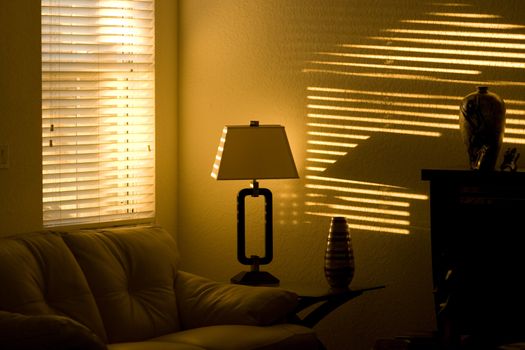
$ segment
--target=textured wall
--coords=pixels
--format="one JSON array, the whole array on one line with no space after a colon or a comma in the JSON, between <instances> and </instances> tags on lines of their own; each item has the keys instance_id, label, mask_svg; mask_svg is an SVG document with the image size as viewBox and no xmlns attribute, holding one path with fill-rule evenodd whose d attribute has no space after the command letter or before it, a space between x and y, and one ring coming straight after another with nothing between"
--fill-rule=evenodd
<instances>
[{"instance_id":1,"label":"textured wall","mask_svg":"<svg viewBox=\"0 0 525 350\"><path fill-rule=\"evenodd\" d=\"M155 94L156 102L156 205L156 219L158 224L164 227L174 234L176 230L177 214L177 140L177 42L177 2L170 0L155 0L156 52L155 56L156 84Z\"/></svg>"},{"instance_id":2,"label":"textured wall","mask_svg":"<svg viewBox=\"0 0 525 350\"><path fill-rule=\"evenodd\" d=\"M235 256L235 197L238 190L249 184L242 181L215 181L209 175L224 124L246 124L252 119L285 125L302 179L260 181L274 192L275 259L267 269L283 280L325 284L322 267L325 242L331 214L350 216L356 264L355 285L387 284L386 289L368 293L334 312L315 328L329 349L369 349L375 338L434 328L432 297L427 184L419 180L421 168L466 168L466 153L459 137L457 114L461 98L481 84L486 84L508 101L510 123L505 147L523 144L524 86L524 21L518 14L523 13L525 2L472 0L442 4L417 0L331 1L236 1L180 1L179 155L180 163L178 232L184 266L188 270L224 281L242 269ZM262 216L255 208L247 221L260 229Z\"/></svg>"},{"instance_id":3,"label":"textured wall","mask_svg":"<svg viewBox=\"0 0 525 350\"><path fill-rule=\"evenodd\" d=\"M42 223L41 190L41 104L40 49L40 5L38 1L0 1L0 145L9 145L9 168L0 170L0 235L40 229Z\"/></svg>"},{"instance_id":4,"label":"textured wall","mask_svg":"<svg viewBox=\"0 0 525 350\"><path fill-rule=\"evenodd\" d=\"M166 31L157 45L157 71L163 83L157 86L158 161L159 222L171 230L176 223L177 175L174 151L179 153L178 233L185 269L225 281L243 268L235 260L235 197L238 190L248 185L242 181L216 182L209 175L223 124L245 124L252 119L285 125L302 179L260 182L273 190L275 209L275 261L267 268L283 280L323 284L322 260L329 219L330 212L353 216L352 231L356 263L355 285L388 284L385 290L372 292L338 309L315 328L329 349L368 349L375 338L434 327L430 275L427 186L418 180L421 167L466 167L466 156L453 126L460 99L484 81L507 102L511 119L506 146L520 146L524 111L524 1L468 0L461 6L436 6L431 3L413 0L339 1L269 1L185 0L180 2L179 122L177 126L175 105L176 96L173 48L176 11L171 0L156 0L163 10L157 24ZM41 226L39 2L0 0L0 144L10 145L11 163L9 170L0 170L0 235L37 229ZM310 133L324 130L308 123L327 123L351 128L338 130L338 134L367 137L336 141L357 144L355 148L320 146L310 142L337 140ZM345 151L324 171L307 170L320 165L306 159L314 158L308 149ZM258 204L254 204L248 222L261 227ZM410 206L398 213L391 199ZM478 14L482 16L455 17L454 13ZM456 22L480 22L467 28ZM377 204L358 202L354 198L372 200ZM317 117L337 116L347 119L321 119ZM458 31L479 33L463 37ZM397 47L396 51L386 51L385 46ZM421 23L427 19L438 23Z\"/></svg>"}]
</instances>

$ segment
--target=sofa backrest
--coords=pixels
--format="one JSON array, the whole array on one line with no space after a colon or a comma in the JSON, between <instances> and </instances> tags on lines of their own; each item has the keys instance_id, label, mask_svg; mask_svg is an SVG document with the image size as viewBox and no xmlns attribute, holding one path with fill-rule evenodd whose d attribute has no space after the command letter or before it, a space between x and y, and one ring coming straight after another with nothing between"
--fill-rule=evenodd
<instances>
[{"instance_id":1,"label":"sofa backrest","mask_svg":"<svg viewBox=\"0 0 525 350\"><path fill-rule=\"evenodd\" d=\"M67 316L88 327L102 339L107 340L101 318L87 282L73 255L59 235L49 232L36 232L4 238L0 238L0 310L30 315L56 315Z\"/></svg>"},{"instance_id":2,"label":"sofa backrest","mask_svg":"<svg viewBox=\"0 0 525 350\"><path fill-rule=\"evenodd\" d=\"M119 342L138 341L180 330L174 286L179 262L176 244L171 235L161 228L148 226L73 231L63 234L63 239L76 258L84 273L98 306L103 322L109 343Z\"/></svg>"}]
</instances>

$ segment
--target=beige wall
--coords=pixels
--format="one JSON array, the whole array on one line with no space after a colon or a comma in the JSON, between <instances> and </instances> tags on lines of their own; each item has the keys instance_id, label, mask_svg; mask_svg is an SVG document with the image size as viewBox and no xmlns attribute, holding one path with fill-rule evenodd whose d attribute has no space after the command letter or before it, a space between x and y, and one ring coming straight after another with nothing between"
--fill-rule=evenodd
<instances>
[{"instance_id":1,"label":"beige wall","mask_svg":"<svg viewBox=\"0 0 525 350\"><path fill-rule=\"evenodd\" d=\"M432 330L434 326L432 297L427 183L420 181L420 168L466 168L466 153L459 137L457 114L461 97L475 90L476 85L488 82L491 89L506 99L513 119L524 120L524 60L511 52L523 53L522 39L512 34L524 35L523 1L461 0L462 6L440 6L435 2L415 0L305 0L189 0L180 2L179 69L180 112L179 117L179 212L178 231L184 269L225 281L244 268L236 260L236 221L235 196L240 189L248 186L248 181L215 181L210 174L222 127L227 124L248 124L252 119L285 125L301 176L300 180L261 180L261 186L270 188L274 195L274 261L266 268L284 281L297 281L326 285L323 274L323 254L331 214L352 216L352 235L356 260L356 272L353 284L360 287L386 283L386 289L367 293L334 312L315 328L329 349L369 349L374 339L419 330ZM344 156L334 156L336 163L321 172L305 168L320 165L305 159L314 156L306 150L315 148L349 152ZM354 129L323 129L350 135L367 136L365 140L313 136L308 132L324 131L307 123L329 123ZM334 141L358 144L355 148L315 146L311 141ZM390 203L370 204L356 200L395 200L409 207L399 207ZM486 37L466 37L446 31L487 33ZM439 31L449 35L436 35L431 32L403 33L397 29ZM312 114L344 116L347 120L313 118ZM261 227L262 215L251 216L247 223ZM468 46L473 41L497 43L494 47ZM483 14L477 18L457 17L456 13ZM410 198L396 197L392 192L415 196ZM478 22L482 25L463 26L464 22ZM523 131L523 126L514 122L512 128ZM435 41L398 41L405 38ZM366 189L386 193L365 194ZM465 41L442 44L439 40ZM308 90L309 86L323 88L319 91ZM465 51L496 51L496 54ZM387 232L393 228L406 234ZM519 145L508 141L504 147ZM496 47L504 41L508 47Z\"/></svg>"},{"instance_id":2,"label":"beige wall","mask_svg":"<svg viewBox=\"0 0 525 350\"><path fill-rule=\"evenodd\" d=\"M25 0L19 1L1 0L0 6L0 144L8 145L10 162L9 169L0 169L0 235L36 230L40 229L42 222L41 187L41 101L40 50L40 5L38 1Z\"/></svg>"},{"instance_id":3,"label":"beige wall","mask_svg":"<svg viewBox=\"0 0 525 350\"><path fill-rule=\"evenodd\" d=\"M42 229L41 184L41 96L40 57L40 2L35 0L0 0L0 145L9 145L10 167L6 169L0 169L0 235L5 235ZM176 176L177 94L176 90L177 44L176 21L177 13L177 2L170 0L156 0L156 7L156 99L157 191L157 222L175 234L176 224Z\"/></svg>"},{"instance_id":4,"label":"beige wall","mask_svg":"<svg viewBox=\"0 0 525 350\"><path fill-rule=\"evenodd\" d=\"M156 0L156 61L156 155L156 220L158 224L166 228L171 234L176 234L177 215L177 137L178 133L177 126L177 15L177 1L171 0Z\"/></svg>"},{"instance_id":5,"label":"beige wall","mask_svg":"<svg viewBox=\"0 0 525 350\"><path fill-rule=\"evenodd\" d=\"M224 281L243 268L235 260L235 197L238 190L248 185L242 181L216 182L209 175L223 124L245 124L252 119L285 125L302 179L260 181L274 192L275 218L275 258L268 269L283 280L324 284L322 262L330 212L367 217L370 228L388 227L379 220L397 218L390 214L370 214L332 207L340 196L351 196L344 189L392 191L427 196L427 184L418 181L421 167L465 167L465 154L456 130L442 126L400 126L399 121L457 123L439 115L456 115L455 105L480 82L487 81L509 104L513 120L523 121L524 67L506 68L494 61L524 62L510 55L494 57L488 54L468 56L445 53L413 53L418 57L477 59L479 65L406 61L402 64L431 70L383 69L379 65L399 65L395 60L376 57L386 54L379 49L338 46L342 44L437 47L433 44L413 44L371 37L406 38L387 29L418 27L422 24L402 20L436 19L432 12L466 12L501 16L461 20L524 25L522 1L469 0L472 6L435 9L430 3L413 0L331 1L297 0L283 1L189 0L179 2L180 40L177 44L177 10L175 1L157 0L157 222L178 234L184 269ZM364 295L335 311L315 328L329 349L368 349L375 338L434 327L431 290L428 201L416 198L403 201L409 203L407 235L353 228L352 233L356 262L355 285L387 284L387 288ZM0 143L10 146L10 169L0 169L0 235L35 230L41 228L40 129L40 2L28 0L0 0ZM313 138L308 113L324 114L307 104L325 104L333 109L328 113L354 117L379 117L392 120L372 123L380 129L421 130L439 132L440 137L398 135L383 131L368 131L360 133L369 137L321 174L305 168L312 165L306 158ZM520 38L497 38L502 33L524 34L523 28L464 28L459 29L492 33L493 39L468 39L522 45ZM340 191L312 189L312 185L328 183L306 178L313 175L345 180L379 183L383 185L339 182ZM376 58L329 56L318 53L373 54ZM346 94L312 92L308 87L348 90ZM355 120L340 123L349 126L370 126L371 121ZM308 99L309 94L349 100L323 101ZM483 49L488 51L523 52L522 47ZM458 29L448 25L428 24L431 30ZM369 92L405 93L411 96L373 95ZM256 209L248 221L261 226ZM370 199L391 199L389 194L369 196ZM177 93L177 58L179 63L179 85ZM468 73L436 69L463 69ZM323 59L333 65L312 63ZM455 21L456 17L444 17L441 21ZM458 36L448 36L441 39L458 40ZM352 224L364 223L356 217ZM522 130L518 123L511 127Z\"/></svg>"}]
</instances>

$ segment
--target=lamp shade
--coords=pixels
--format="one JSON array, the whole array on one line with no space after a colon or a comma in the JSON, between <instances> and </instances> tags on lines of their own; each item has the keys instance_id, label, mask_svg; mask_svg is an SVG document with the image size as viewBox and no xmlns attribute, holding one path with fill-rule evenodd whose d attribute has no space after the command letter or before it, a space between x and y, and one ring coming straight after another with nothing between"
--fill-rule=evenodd
<instances>
[{"instance_id":1,"label":"lamp shade","mask_svg":"<svg viewBox=\"0 0 525 350\"><path fill-rule=\"evenodd\" d=\"M224 127L217 154L211 176L218 180L267 179L299 178L284 127L279 125L260 125L255 121L249 126L228 126Z\"/></svg>"}]
</instances>

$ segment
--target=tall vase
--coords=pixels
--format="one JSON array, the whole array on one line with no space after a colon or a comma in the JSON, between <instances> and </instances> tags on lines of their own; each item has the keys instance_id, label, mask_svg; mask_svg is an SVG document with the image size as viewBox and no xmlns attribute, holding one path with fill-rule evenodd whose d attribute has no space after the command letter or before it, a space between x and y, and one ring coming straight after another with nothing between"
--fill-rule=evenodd
<instances>
[{"instance_id":1,"label":"tall vase","mask_svg":"<svg viewBox=\"0 0 525 350\"><path fill-rule=\"evenodd\" d=\"M497 95L488 91L488 87L484 86L480 86L477 91L465 96L461 102L459 120L461 136L467 148L470 168L477 170L494 170L502 144L505 124L505 116L506 110L504 101Z\"/></svg>"},{"instance_id":2,"label":"tall vase","mask_svg":"<svg viewBox=\"0 0 525 350\"><path fill-rule=\"evenodd\" d=\"M335 290L347 289L353 278L355 269L353 249L348 225L345 217L332 217L327 240L324 269L326 278L331 288Z\"/></svg>"}]
</instances>

